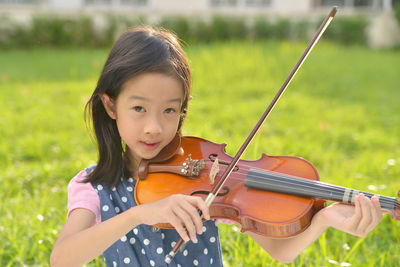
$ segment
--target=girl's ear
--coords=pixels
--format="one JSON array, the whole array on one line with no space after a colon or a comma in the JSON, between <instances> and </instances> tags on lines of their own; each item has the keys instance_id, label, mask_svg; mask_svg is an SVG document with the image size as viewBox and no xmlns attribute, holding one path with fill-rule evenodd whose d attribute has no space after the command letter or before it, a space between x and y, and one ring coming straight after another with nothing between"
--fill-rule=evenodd
<instances>
[{"instance_id":1,"label":"girl's ear","mask_svg":"<svg viewBox=\"0 0 400 267\"><path fill-rule=\"evenodd\" d=\"M104 107L106 111L110 118L114 119L115 121L116 117L115 104L113 99L110 98L109 95L105 94L100 94L100 97Z\"/></svg>"}]
</instances>

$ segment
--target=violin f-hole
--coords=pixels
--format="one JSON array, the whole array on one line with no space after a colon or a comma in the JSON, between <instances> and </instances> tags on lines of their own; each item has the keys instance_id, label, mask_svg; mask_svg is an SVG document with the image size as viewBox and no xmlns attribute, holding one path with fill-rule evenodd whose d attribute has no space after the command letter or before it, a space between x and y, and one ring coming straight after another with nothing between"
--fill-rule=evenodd
<instances>
[{"instance_id":1,"label":"violin f-hole","mask_svg":"<svg viewBox=\"0 0 400 267\"><path fill-rule=\"evenodd\" d=\"M195 191L190 194L191 196L197 194L207 195L211 192L210 191L204 190L197 190L199 191ZM225 191L223 192L219 193L218 192L217 197L223 196L226 196L230 191L229 187L225 186L222 189Z\"/></svg>"}]
</instances>

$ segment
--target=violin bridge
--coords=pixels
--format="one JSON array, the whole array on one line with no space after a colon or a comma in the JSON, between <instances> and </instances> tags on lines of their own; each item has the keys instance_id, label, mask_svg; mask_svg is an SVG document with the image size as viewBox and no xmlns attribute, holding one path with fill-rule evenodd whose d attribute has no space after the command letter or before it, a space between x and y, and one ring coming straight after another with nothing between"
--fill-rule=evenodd
<instances>
[{"instance_id":1,"label":"violin bridge","mask_svg":"<svg viewBox=\"0 0 400 267\"><path fill-rule=\"evenodd\" d=\"M218 158L216 158L215 161L214 161L209 174L209 181L211 185L213 185L215 181L215 178L219 171L219 165Z\"/></svg>"}]
</instances>

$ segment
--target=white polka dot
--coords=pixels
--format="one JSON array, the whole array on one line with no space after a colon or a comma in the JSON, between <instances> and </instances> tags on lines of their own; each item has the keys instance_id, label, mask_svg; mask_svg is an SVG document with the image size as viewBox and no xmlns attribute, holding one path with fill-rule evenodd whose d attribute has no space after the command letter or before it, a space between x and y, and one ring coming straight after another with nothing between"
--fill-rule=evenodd
<instances>
[{"instance_id":1,"label":"white polka dot","mask_svg":"<svg viewBox=\"0 0 400 267\"><path fill-rule=\"evenodd\" d=\"M213 262L213 258L210 258L210 264L214 263Z\"/></svg>"},{"instance_id":2,"label":"white polka dot","mask_svg":"<svg viewBox=\"0 0 400 267\"><path fill-rule=\"evenodd\" d=\"M127 241L127 237L125 236L124 236L120 239L122 242L126 242Z\"/></svg>"},{"instance_id":3,"label":"white polka dot","mask_svg":"<svg viewBox=\"0 0 400 267\"><path fill-rule=\"evenodd\" d=\"M129 178L128 181L132 183L133 183L134 179L133 181L133 178Z\"/></svg>"},{"instance_id":4,"label":"white polka dot","mask_svg":"<svg viewBox=\"0 0 400 267\"><path fill-rule=\"evenodd\" d=\"M143 243L145 244L143 245L149 245L150 243L149 239L144 239Z\"/></svg>"},{"instance_id":5,"label":"white polka dot","mask_svg":"<svg viewBox=\"0 0 400 267\"><path fill-rule=\"evenodd\" d=\"M150 264L151 266L155 266L155 262L152 260L150 260Z\"/></svg>"},{"instance_id":6,"label":"white polka dot","mask_svg":"<svg viewBox=\"0 0 400 267\"><path fill-rule=\"evenodd\" d=\"M121 199L125 204L127 202L127 198L126 197L122 197Z\"/></svg>"},{"instance_id":7,"label":"white polka dot","mask_svg":"<svg viewBox=\"0 0 400 267\"><path fill-rule=\"evenodd\" d=\"M177 267L181 267L181 265L179 264L177 264Z\"/></svg>"},{"instance_id":8,"label":"white polka dot","mask_svg":"<svg viewBox=\"0 0 400 267\"><path fill-rule=\"evenodd\" d=\"M113 266L116 267L117 265L117 264L114 260L113 262Z\"/></svg>"},{"instance_id":9,"label":"white polka dot","mask_svg":"<svg viewBox=\"0 0 400 267\"><path fill-rule=\"evenodd\" d=\"M115 212L118 213L120 212L120 208L119 207L115 207Z\"/></svg>"},{"instance_id":10,"label":"white polka dot","mask_svg":"<svg viewBox=\"0 0 400 267\"><path fill-rule=\"evenodd\" d=\"M206 247L204 250L204 254L207 255L208 253L208 249Z\"/></svg>"},{"instance_id":11,"label":"white polka dot","mask_svg":"<svg viewBox=\"0 0 400 267\"><path fill-rule=\"evenodd\" d=\"M111 193L110 195L110 200L113 200Z\"/></svg>"},{"instance_id":12,"label":"white polka dot","mask_svg":"<svg viewBox=\"0 0 400 267\"><path fill-rule=\"evenodd\" d=\"M159 255L160 254L164 251L163 250L160 246L159 249L158 247L156 251Z\"/></svg>"},{"instance_id":13,"label":"white polka dot","mask_svg":"<svg viewBox=\"0 0 400 267\"><path fill-rule=\"evenodd\" d=\"M183 255L186 256L188 255L188 250L186 249L183 251Z\"/></svg>"},{"instance_id":14,"label":"white polka dot","mask_svg":"<svg viewBox=\"0 0 400 267\"><path fill-rule=\"evenodd\" d=\"M132 239L131 237L129 241L132 245L133 244L137 241L136 240L133 236Z\"/></svg>"},{"instance_id":15,"label":"white polka dot","mask_svg":"<svg viewBox=\"0 0 400 267\"><path fill-rule=\"evenodd\" d=\"M204 225L202 228L203 234L207 229Z\"/></svg>"},{"instance_id":16,"label":"white polka dot","mask_svg":"<svg viewBox=\"0 0 400 267\"><path fill-rule=\"evenodd\" d=\"M198 266L199 262L195 259L193 262L194 265L197 266Z\"/></svg>"},{"instance_id":17,"label":"white polka dot","mask_svg":"<svg viewBox=\"0 0 400 267\"><path fill-rule=\"evenodd\" d=\"M136 236L138 233L138 229L136 228L134 228L133 231Z\"/></svg>"},{"instance_id":18,"label":"white polka dot","mask_svg":"<svg viewBox=\"0 0 400 267\"><path fill-rule=\"evenodd\" d=\"M165 234L163 233L161 233L161 238L164 239L165 238Z\"/></svg>"},{"instance_id":19,"label":"white polka dot","mask_svg":"<svg viewBox=\"0 0 400 267\"><path fill-rule=\"evenodd\" d=\"M123 261L125 262L123 263L129 264L130 263L130 259L127 257L126 258L125 257Z\"/></svg>"},{"instance_id":20,"label":"white polka dot","mask_svg":"<svg viewBox=\"0 0 400 267\"><path fill-rule=\"evenodd\" d=\"M171 247L174 247L176 243L174 240L172 243L171 241Z\"/></svg>"},{"instance_id":21,"label":"white polka dot","mask_svg":"<svg viewBox=\"0 0 400 267\"><path fill-rule=\"evenodd\" d=\"M142 248L141 252L144 256L146 254L144 249Z\"/></svg>"},{"instance_id":22,"label":"white polka dot","mask_svg":"<svg viewBox=\"0 0 400 267\"><path fill-rule=\"evenodd\" d=\"M116 191L116 190L115 186L113 189L112 187L112 191Z\"/></svg>"},{"instance_id":23,"label":"white polka dot","mask_svg":"<svg viewBox=\"0 0 400 267\"><path fill-rule=\"evenodd\" d=\"M216 240L217 239L213 236L209 239L211 243L214 243Z\"/></svg>"},{"instance_id":24,"label":"white polka dot","mask_svg":"<svg viewBox=\"0 0 400 267\"><path fill-rule=\"evenodd\" d=\"M103 188L103 186L99 184L97 187L98 190L102 190Z\"/></svg>"},{"instance_id":25,"label":"white polka dot","mask_svg":"<svg viewBox=\"0 0 400 267\"><path fill-rule=\"evenodd\" d=\"M108 211L109 210L109 206L108 205L104 205L102 208L103 211Z\"/></svg>"},{"instance_id":26,"label":"white polka dot","mask_svg":"<svg viewBox=\"0 0 400 267\"><path fill-rule=\"evenodd\" d=\"M129 186L126 188L129 192L132 192L133 190L133 188Z\"/></svg>"}]
</instances>

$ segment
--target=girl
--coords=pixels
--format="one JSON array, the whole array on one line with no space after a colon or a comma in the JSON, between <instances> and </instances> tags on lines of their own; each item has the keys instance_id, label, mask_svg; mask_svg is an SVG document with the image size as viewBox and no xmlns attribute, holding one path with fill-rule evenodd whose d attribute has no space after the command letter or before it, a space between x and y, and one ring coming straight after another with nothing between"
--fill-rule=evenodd
<instances>
[{"instance_id":1,"label":"girl","mask_svg":"<svg viewBox=\"0 0 400 267\"><path fill-rule=\"evenodd\" d=\"M176 37L169 32L148 28L135 28L127 31L116 41L105 64L96 88L86 107L87 114L92 120L98 144L99 156L97 165L83 170L70 181L68 188L68 218L51 253L51 266L81 266L103 253L107 266L166 266L164 259L180 236L186 241L190 241L183 252L176 255L169 266L222 266L221 251L217 227L214 221L209 219L209 211L202 199L194 196L174 195L149 204L137 205L133 195L140 160L154 158L181 130L190 97L191 77L188 63ZM354 206L335 204L321 210L314 216L311 224L304 232L290 239L273 239L248 232L247 234L269 253L274 258L282 262L291 262L304 249L315 240L330 226L357 236L365 236L380 222L382 214L377 198L369 199L359 194ZM170 223L176 230L158 229L151 226L158 223ZM203 222L197 212L199 208L207 221Z\"/></svg>"}]
</instances>

